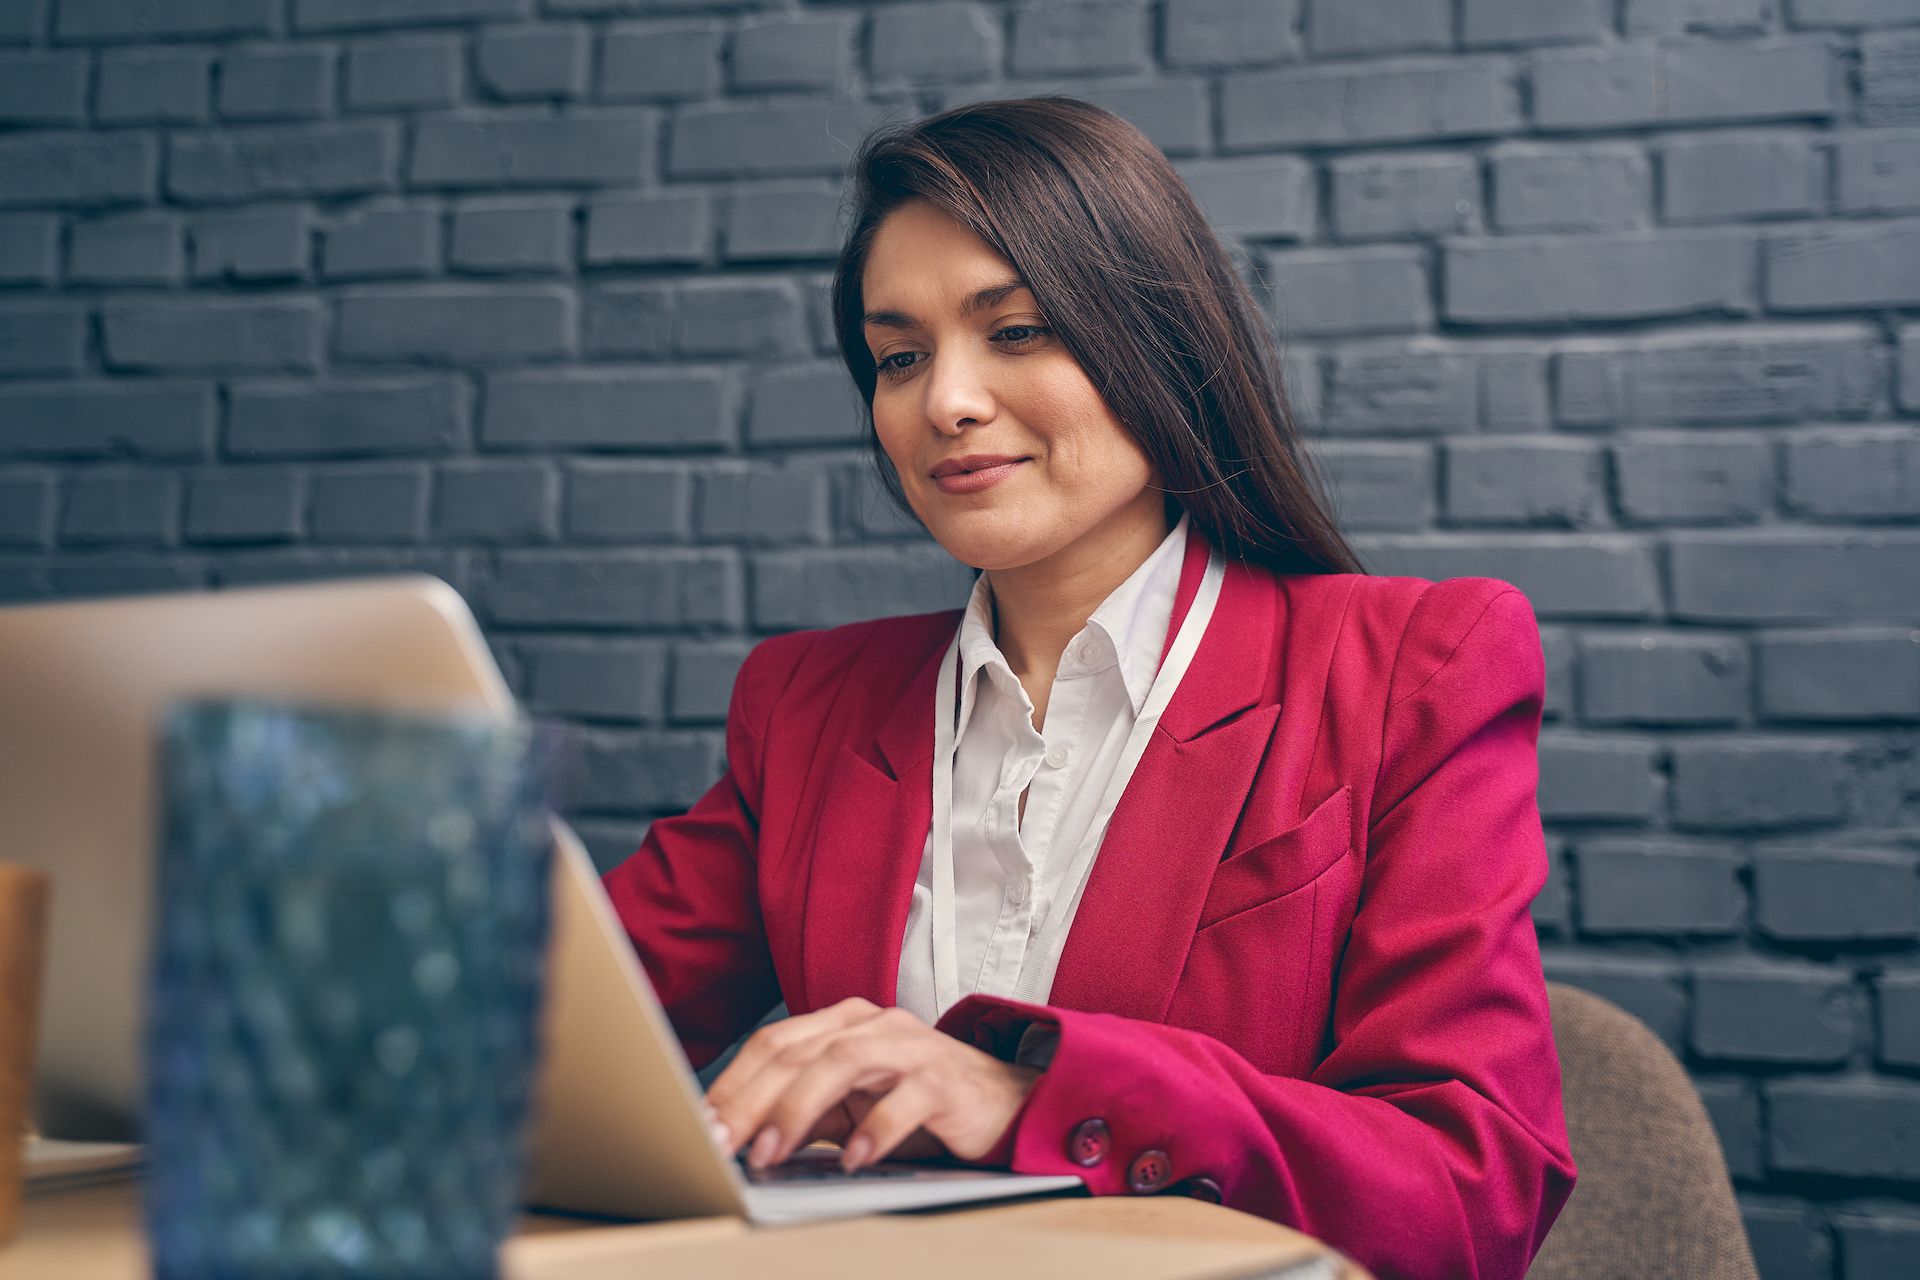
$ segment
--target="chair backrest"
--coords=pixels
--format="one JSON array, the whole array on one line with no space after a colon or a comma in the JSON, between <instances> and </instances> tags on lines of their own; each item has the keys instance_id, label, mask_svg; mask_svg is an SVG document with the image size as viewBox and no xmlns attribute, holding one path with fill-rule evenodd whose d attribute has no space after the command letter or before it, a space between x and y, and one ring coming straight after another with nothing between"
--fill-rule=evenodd
<instances>
[{"instance_id":1,"label":"chair backrest","mask_svg":"<svg viewBox=\"0 0 1920 1280\"><path fill-rule=\"evenodd\" d=\"M1577 1186L1527 1274L1529 1280L1668 1280L1758 1280L1716 1132L1682 1066L1645 1024L1599 996L1558 983L1547 984L1562 1075L1567 1126L1578 1173Z\"/></svg>"}]
</instances>

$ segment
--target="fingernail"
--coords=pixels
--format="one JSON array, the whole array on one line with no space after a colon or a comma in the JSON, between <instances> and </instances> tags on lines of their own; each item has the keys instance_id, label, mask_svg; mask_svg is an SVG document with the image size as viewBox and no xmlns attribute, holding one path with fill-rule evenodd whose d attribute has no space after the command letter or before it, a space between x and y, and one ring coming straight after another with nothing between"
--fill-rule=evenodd
<instances>
[{"instance_id":1,"label":"fingernail","mask_svg":"<svg viewBox=\"0 0 1920 1280\"><path fill-rule=\"evenodd\" d=\"M749 1163L756 1168L763 1168L772 1163L773 1157L781 1145L781 1136L775 1128L769 1126L761 1131L754 1140L749 1156Z\"/></svg>"},{"instance_id":2,"label":"fingernail","mask_svg":"<svg viewBox=\"0 0 1920 1280\"><path fill-rule=\"evenodd\" d=\"M709 1125L710 1133L717 1146L722 1150L730 1153L736 1149L736 1145L733 1141L731 1132L726 1125L716 1120L710 1120Z\"/></svg>"},{"instance_id":3,"label":"fingernail","mask_svg":"<svg viewBox=\"0 0 1920 1280\"><path fill-rule=\"evenodd\" d=\"M871 1139L862 1134L851 1139L843 1152L841 1164L844 1171L851 1172L864 1166L872 1156L874 1145Z\"/></svg>"}]
</instances>

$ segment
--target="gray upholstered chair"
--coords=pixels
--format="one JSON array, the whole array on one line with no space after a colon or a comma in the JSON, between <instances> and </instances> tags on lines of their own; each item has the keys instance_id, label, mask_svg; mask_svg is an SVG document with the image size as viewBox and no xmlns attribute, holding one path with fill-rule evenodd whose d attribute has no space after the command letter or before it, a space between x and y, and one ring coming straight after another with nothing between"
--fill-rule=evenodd
<instances>
[{"instance_id":1,"label":"gray upholstered chair","mask_svg":"<svg viewBox=\"0 0 1920 1280\"><path fill-rule=\"evenodd\" d=\"M1642 1022L1600 997L1558 983L1547 984L1563 1080L1567 1123L1579 1177L1577 1186L1528 1273L1529 1280L1758 1280L1716 1132L1680 1063Z\"/></svg>"}]
</instances>

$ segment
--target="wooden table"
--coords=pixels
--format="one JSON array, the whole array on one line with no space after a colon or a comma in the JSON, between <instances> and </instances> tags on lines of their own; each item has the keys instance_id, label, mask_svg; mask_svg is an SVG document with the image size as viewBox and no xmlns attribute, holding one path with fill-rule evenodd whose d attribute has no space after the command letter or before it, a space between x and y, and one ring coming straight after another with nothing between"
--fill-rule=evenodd
<instances>
[{"instance_id":1,"label":"wooden table","mask_svg":"<svg viewBox=\"0 0 1920 1280\"><path fill-rule=\"evenodd\" d=\"M1311 1238L1259 1218L1182 1198L1110 1198L1060 1197L992 1207L757 1229L734 1217L616 1226L529 1214L503 1253L503 1280L720 1280L779 1276L787 1280L979 1280L989 1258L993 1275L1098 1276L1103 1280L1369 1280L1364 1271ZM18 1236L0 1251L0 1280L149 1280L136 1181L30 1195L22 1202Z\"/></svg>"}]
</instances>

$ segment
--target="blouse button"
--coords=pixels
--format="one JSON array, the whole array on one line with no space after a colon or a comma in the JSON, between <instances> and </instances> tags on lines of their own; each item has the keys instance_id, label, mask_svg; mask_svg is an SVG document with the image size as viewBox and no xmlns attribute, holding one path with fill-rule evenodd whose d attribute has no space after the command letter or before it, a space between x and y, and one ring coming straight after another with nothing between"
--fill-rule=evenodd
<instances>
[{"instance_id":1,"label":"blouse button","mask_svg":"<svg viewBox=\"0 0 1920 1280\"><path fill-rule=\"evenodd\" d=\"M1051 767L1057 769L1063 768L1067 763L1070 753L1065 745L1061 744L1050 748L1046 754L1045 761Z\"/></svg>"},{"instance_id":2,"label":"blouse button","mask_svg":"<svg viewBox=\"0 0 1920 1280\"><path fill-rule=\"evenodd\" d=\"M1029 888L1029 881L1023 877L1017 877L1008 884L1007 891L1007 899L1013 906L1019 906L1026 900Z\"/></svg>"},{"instance_id":3,"label":"blouse button","mask_svg":"<svg viewBox=\"0 0 1920 1280\"><path fill-rule=\"evenodd\" d=\"M1190 1198L1210 1204L1221 1204L1225 1196L1219 1183L1210 1177L1197 1176L1186 1180L1177 1188L1182 1191Z\"/></svg>"},{"instance_id":4,"label":"blouse button","mask_svg":"<svg viewBox=\"0 0 1920 1280\"><path fill-rule=\"evenodd\" d=\"M1095 662L1098 656L1098 649L1093 643L1089 642L1080 647L1078 655L1081 662L1090 666Z\"/></svg>"},{"instance_id":5,"label":"blouse button","mask_svg":"<svg viewBox=\"0 0 1920 1280\"><path fill-rule=\"evenodd\" d=\"M1111 1134L1108 1126L1102 1119L1094 1118L1083 1121L1070 1133L1067 1143L1067 1155L1072 1162L1082 1167L1091 1168L1102 1162L1110 1144Z\"/></svg>"},{"instance_id":6,"label":"blouse button","mask_svg":"<svg viewBox=\"0 0 1920 1280\"><path fill-rule=\"evenodd\" d=\"M1157 1150L1148 1150L1135 1157L1128 1169L1128 1186L1136 1194L1150 1194L1163 1188L1169 1180L1171 1171L1170 1157L1165 1153Z\"/></svg>"}]
</instances>

